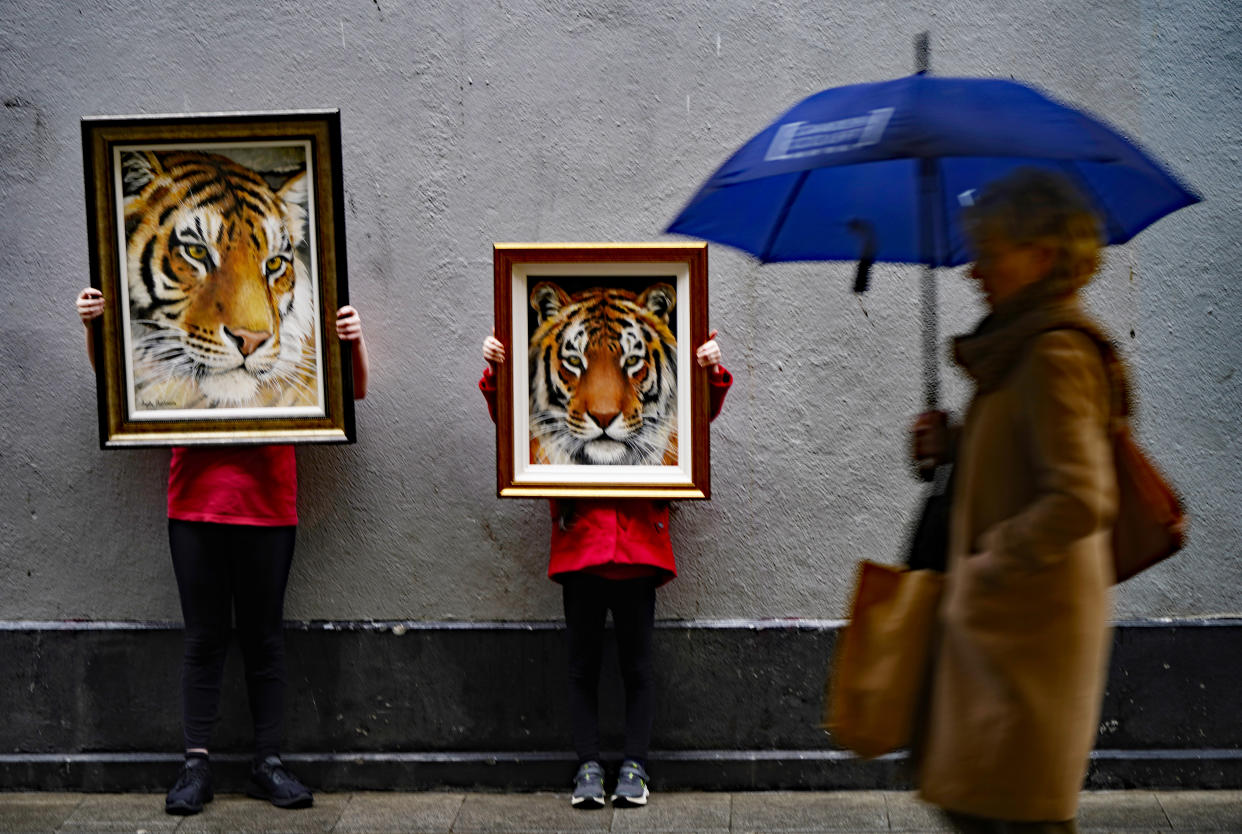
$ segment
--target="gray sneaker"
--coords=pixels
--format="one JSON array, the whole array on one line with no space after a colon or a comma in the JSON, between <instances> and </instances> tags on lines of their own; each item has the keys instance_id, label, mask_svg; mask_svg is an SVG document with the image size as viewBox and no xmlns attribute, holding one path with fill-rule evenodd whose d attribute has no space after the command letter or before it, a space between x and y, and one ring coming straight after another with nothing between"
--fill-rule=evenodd
<instances>
[{"instance_id":1,"label":"gray sneaker","mask_svg":"<svg viewBox=\"0 0 1242 834\"><path fill-rule=\"evenodd\" d=\"M588 761L579 767L574 778L574 788L570 803L576 808L587 810L602 808L605 804L605 793L603 785L604 772L602 767L597 761Z\"/></svg>"},{"instance_id":2,"label":"gray sneaker","mask_svg":"<svg viewBox=\"0 0 1242 834\"><path fill-rule=\"evenodd\" d=\"M623 763L619 772L616 788L611 799L615 807L633 807L646 805L649 798L648 775L641 765L636 761L627 759Z\"/></svg>"}]
</instances>

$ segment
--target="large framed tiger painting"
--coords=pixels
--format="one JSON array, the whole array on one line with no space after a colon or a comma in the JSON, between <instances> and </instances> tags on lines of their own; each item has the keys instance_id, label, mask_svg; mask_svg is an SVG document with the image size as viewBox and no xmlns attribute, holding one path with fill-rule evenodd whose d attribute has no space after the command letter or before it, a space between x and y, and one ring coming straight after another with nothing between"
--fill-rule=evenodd
<instances>
[{"instance_id":1,"label":"large framed tiger painting","mask_svg":"<svg viewBox=\"0 0 1242 834\"><path fill-rule=\"evenodd\" d=\"M508 353L497 378L497 428L498 494L502 497L601 497L710 498L707 374L694 360L694 350L707 336L707 249L702 243L559 244L499 243L494 245L495 332Z\"/></svg>"},{"instance_id":2,"label":"large framed tiger painting","mask_svg":"<svg viewBox=\"0 0 1242 834\"><path fill-rule=\"evenodd\" d=\"M347 299L339 112L333 111L85 118L82 125L92 282L105 296L105 313L95 334L101 445L105 448L170 445L353 442L354 421L348 349L325 322Z\"/></svg>"}]
</instances>

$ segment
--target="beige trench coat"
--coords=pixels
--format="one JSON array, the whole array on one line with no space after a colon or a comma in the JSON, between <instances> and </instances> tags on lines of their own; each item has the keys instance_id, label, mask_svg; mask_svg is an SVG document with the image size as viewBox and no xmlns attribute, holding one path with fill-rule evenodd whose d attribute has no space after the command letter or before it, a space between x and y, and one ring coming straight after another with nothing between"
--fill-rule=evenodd
<instances>
[{"instance_id":1,"label":"beige trench coat","mask_svg":"<svg viewBox=\"0 0 1242 834\"><path fill-rule=\"evenodd\" d=\"M1013 821L1060 821L1074 818L1090 752L1094 744L1110 646L1111 528L1116 506L1116 478L1108 426L1110 401L1108 381L1098 348L1085 333L1059 329L1029 337L990 391L982 380L960 432L951 522L949 565L941 610L941 637L936 655L925 733L919 755L921 797L950 811Z\"/></svg>"}]
</instances>

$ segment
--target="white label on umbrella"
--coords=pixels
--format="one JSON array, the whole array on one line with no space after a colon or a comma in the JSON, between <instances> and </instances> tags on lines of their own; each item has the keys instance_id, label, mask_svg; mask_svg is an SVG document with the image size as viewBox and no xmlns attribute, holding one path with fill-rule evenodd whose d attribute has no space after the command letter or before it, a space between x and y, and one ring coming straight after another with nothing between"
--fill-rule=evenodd
<instances>
[{"instance_id":1,"label":"white label on umbrella","mask_svg":"<svg viewBox=\"0 0 1242 834\"><path fill-rule=\"evenodd\" d=\"M779 161L853 150L877 144L881 139L895 109L889 107L871 110L869 114L825 123L791 122L779 127L765 156L765 161Z\"/></svg>"}]
</instances>

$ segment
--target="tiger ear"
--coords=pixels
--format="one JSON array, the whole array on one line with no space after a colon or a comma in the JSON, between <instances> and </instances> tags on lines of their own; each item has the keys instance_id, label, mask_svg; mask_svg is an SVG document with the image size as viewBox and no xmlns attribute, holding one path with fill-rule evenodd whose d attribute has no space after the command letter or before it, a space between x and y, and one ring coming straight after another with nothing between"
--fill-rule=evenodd
<instances>
[{"instance_id":1,"label":"tiger ear","mask_svg":"<svg viewBox=\"0 0 1242 834\"><path fill-rule=\"evenodd\" d=\"M653 285L644 290L638 297L638 303L648 309L668 324L672 310L676 304L676 290L672 285L662 282Z\"/></svg>"},{"instance_id":2,"label":"tiger ear","mask_svg":"<svg viewBox=\"0 0 1242 834\"><path fill-rule=\"evenodd\" d=\"M553 282L539 282L532 290L530 297L530 305L537 311L539 323L543 323L554 317L565 306L569 303L569 297L565 291Z\"/></svg>"},{"instance_id":3,"label":"tiger ear","mask_svg":"<svg viewBox=\"0 0 1242 834\"><path fill-rule=\"evenodd\" d=\"M307 206L309 194L309 186L307 172L303 170L288 180L276 194L281 201L286 224L294 246L301 246L309 235Z\"/></svg>"},{"instance_id":4,"label":"tiger ear","mask_svg":"<svg viewBox=\"0 0 1242 834\"><path fill-rule=\"evenodd\" d=\"M164 171L155 153L151 152L143 152L127 151L121 153L120 161L122 177L122 192L125 197L131 197L137 195L158 176L162 175Z\"/></svg>"}]
</instances>

